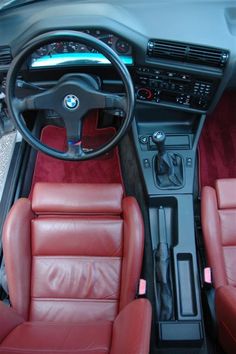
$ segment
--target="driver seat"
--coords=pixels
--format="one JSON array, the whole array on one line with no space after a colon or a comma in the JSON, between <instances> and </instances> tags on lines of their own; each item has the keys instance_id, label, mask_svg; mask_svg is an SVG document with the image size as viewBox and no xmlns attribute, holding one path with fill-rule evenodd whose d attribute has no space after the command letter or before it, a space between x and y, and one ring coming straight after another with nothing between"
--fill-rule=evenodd
<instances>
[{"instance_id":1,"label":"driver seat","mask_svg":"<svg viewBox=\"0 0 236 354\"><path fill-rule=\"evenodd\" d=\"M89 184L37 183L33 189L32 201L24 198L18 200L12 208L5 223L3 235L3 244L11 307L0 302L0 353L19 353L102 354L106 353L117 354L148 354L149 350L151 319L151 305L147 299L135 299L141 270L144 239L143 221L137 201L132 197L124 197L122 185L116 184Z\"/></svg>"}]
</instances>

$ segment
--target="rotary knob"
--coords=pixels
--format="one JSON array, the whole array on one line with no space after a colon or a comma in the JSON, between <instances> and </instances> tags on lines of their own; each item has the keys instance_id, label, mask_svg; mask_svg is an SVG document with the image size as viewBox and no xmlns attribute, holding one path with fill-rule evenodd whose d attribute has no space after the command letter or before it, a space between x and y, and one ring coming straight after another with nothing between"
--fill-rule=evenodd
<instances>
[{"instance_id":1,"label":"rotary knob","mask_svg":"<svg viewBox=\"0 0 236 354\"><path fill-rule=\"evenodd\" d=\"M139 88L137 92L137 98L143 100L152 100L152 99L154 95L151 89L147 88Z\"/></svg>"}]
</instances>

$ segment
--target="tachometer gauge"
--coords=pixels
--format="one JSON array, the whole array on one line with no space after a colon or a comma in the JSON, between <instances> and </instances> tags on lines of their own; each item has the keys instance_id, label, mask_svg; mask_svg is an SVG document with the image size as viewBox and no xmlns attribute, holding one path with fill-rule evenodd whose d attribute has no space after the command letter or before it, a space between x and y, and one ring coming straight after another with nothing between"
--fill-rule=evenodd
<instances>
[{"instance_id":1,"label":"tachometer gauge","mask_svg":"<svg viewBox=\"0 0 236 354\"><path fill-rule=\"evenodd\" d=\"M115 48L117 52L123 54L127 54L129 52L130 48L129 44L125 41L121 39L118 39L115 45Z\"/></svg>"}]
</instances>

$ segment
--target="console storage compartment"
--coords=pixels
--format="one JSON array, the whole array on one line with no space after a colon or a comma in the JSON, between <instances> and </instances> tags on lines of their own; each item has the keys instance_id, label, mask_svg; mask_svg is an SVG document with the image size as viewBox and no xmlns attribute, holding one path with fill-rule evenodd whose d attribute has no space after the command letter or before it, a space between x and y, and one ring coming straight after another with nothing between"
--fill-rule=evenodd
<instances>
[{"instance_id":1,"label":"console storage compartment","mask_svg":"<svg viewBox=\"0 0 236 354\"><path fill-rule=\"evenodd\" d=\"M171 317L163 320L161 307L162 305L160 293L163 289L154 277L156 298L156 317L158 333L159 346L164 348L184 345L188 347L201 347L204 336L204 329L202 323L202 319L198 273L196 254L194 224L192 195L176 195L166 196L154 196L150 198L150 207L149 212L152 242L154 257L161 242L166 239L169 251L169 259L173 312ZM163 227L163 213L165 217L165 224ZM154 269L154 275L160 270ZM167 233L164 236L160 233ZM154 262L156 267L159 265Z\"/></svg>"}]
</instances>

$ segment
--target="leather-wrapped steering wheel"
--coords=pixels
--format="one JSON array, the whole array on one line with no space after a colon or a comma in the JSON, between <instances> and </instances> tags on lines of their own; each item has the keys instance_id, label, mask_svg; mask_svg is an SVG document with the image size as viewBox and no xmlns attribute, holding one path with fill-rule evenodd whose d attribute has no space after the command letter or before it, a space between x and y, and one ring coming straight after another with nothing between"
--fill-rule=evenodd
<instances>
[{"instance_id":1,"label":"leather-wrapped steering wheel","mask_svg":"<svg viewBox=\"0 0 236 354\"><path fill-rule=\"evenodd\" d=\"M13 121L25 140L34 148L52 157L65 160L85 160L96 157L105 153L118 144L126 132L133 118L135 100L133 84L129 72L117 54L108 46L98 39L85 33L67 30L69 31L53 31L42 34L29 41L15 58L12 62L7 75L6 94L7 104L10 116ZM121 97L118 94L108 93L101 91L97 82L92 76L84 74L66 74L51 88L36 94L22 98L16 97L15 91L17 76L23 64L32 52L43 45L58 41L69 41L78 42L93 48L102 54L108 59L118 72L124 84L126 95ZM120 128L111 140L96 150L88 151L82 148L82 124L87 112L93 109L113 109L115 108L122 109L125 113ZM32 133L26 126L22 113L28 110L42 110L47 109L53 110L58 113L63 120L66 129L67 141L67 151L62 152L52 148L44 144L37 138Z\"/></svg>"}]
</instances>

